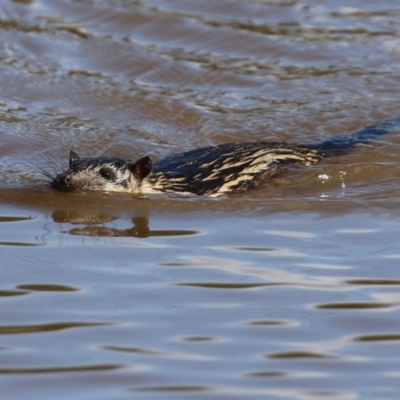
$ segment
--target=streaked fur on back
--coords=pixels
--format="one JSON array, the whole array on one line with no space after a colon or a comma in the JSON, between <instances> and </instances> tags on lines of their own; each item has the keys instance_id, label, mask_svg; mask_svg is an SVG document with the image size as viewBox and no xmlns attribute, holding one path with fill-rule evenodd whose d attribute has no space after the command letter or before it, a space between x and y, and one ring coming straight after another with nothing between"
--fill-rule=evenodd
<instances>
[{"instance_id":1,"label":"streaked fur on back","mask_svg":"<svg viewBox=\"0 0 400 400\"><path fill-rule=\"evenodd\" d=\"M279 167L285 164L296 164L311 165L317 162L323 157L318 150L300 146L279 143L251 142L247 143L226 144L191 151L167 158L154 163L152 173L144 180L142 185L145 192L175 192L191 194L215 196L223 195L239 190L246 190L254 187L261 181L274 175Z\"/></svg>"}]
</instances>

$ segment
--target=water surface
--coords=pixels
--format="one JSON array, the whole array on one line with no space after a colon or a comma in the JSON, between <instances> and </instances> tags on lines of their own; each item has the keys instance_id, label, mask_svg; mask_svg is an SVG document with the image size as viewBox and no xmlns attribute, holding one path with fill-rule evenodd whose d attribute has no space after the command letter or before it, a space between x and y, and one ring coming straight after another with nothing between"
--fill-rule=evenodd
<instances>
[{"instance_id":1,"label":"water surface","mask_svg":"<svg viewBox=\"0 0 400 400\"><path fill-rule=\"evenodd\" d=\"M149 154L154 160L184 150L223 143L262 140L313 143L349 133L371 124L399 116L400 15L397 2L297 1L227 0L216 1L157 0L129 1L17 0L3 2L0 11L0 274L0 377L3 399L81 399L182 398L339 399L396 399L400 389L399 258L400 128L369 144L357 147L350 155L325 160L314 167L294 169L253 191L222 199L154 196L143 200L126 195L57 193L50 189L41 168L53 174L66 167L70 148L84 156L107 154L134 159Z\"/></svg>"}]
</instances>

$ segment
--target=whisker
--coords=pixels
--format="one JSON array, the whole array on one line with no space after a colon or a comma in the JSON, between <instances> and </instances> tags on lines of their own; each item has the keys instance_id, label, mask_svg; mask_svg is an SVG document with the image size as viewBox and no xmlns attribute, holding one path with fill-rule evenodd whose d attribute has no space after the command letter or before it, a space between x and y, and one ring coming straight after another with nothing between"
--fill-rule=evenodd
<instances>
[{"instance_id":1,"label":"whisker","mask_svg":"<svg viewBox=\"0 0 400 400\"><path fill-rule=\"evenodd\" d=\"M29 162L22 162L21 164L30 169L32 169L40 173L50 179L53 180L55 176L45 169L39 166L35 165L33 165Z\"/></svg>"},{"instance_id":2,"label":"whisker","mask_svg":"<svg viewBox=\"0 0 400 400\"><path fill-rule=\"evenodd\" d=\"M54 175L53 175L44 169L40 167L36 166L31 167L34 169L38 172L42 174L48 178L52 180L54 179Z\"/></svg>"},{"instance_id":3,"label":"whisker","mask_svg":"<svg viewBox=\"0 0 400 400\"><path fill-rule=\"evenodd\" d=\"M32 164L31 161L23 160L23 159L19 161L19 164L24 167L28 170L32 171L33 170L39 173L52 181L53 180L55 176L45 169L39 166L35 165Z\"/></svg>"},{"instance_id":4,"label":"whisker","mask_svg":"<svg viewBox=\"0 0 400 400\"><path fill-rule=\"evenodd\" d=\"M50 154L48 150L43 150L43 153L44 157L50 166L50 167L53 171L54 175L56 175L59 173L60 169L59 167L53 158Z\"/></svg>"}]
</instances>

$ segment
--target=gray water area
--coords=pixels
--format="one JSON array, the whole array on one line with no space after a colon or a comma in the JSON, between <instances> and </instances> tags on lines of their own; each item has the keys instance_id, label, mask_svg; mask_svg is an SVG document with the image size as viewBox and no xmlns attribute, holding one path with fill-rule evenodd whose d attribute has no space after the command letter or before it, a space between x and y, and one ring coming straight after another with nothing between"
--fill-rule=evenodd
<instances>
[{"instance_id":1,"label":"gray water area","mask_svg":"<svg viewBox=\"0 0 400 400\"><path fill-rule=\"evenodd\" d=\"M400 14L397 2L293 1L229 0L217 1L157 0L130 1L18 0L3 2L0 11L0 321L0 386L3 399L201 399L205 398L316 399L397 399L400 388L399 248L400 150L399 127L368 144L358 146L351 154L324 160L315 166L295 168L251 191L220 199L166 195L139 198L124 194L90 193L59 193L51 189L41 169L52 175L67 167L70 148L83 156L110 155L135 159L147 154L154 160L185 150L223 143L263 140L311 144L399 116Z\"/></svg>"},{"instance_id":2,"label":"gray water area","mask_svg":"<svg viewBox=\"0 0 400 400\"><path fill-rule=\"evenodd\" d=\"M373 208L363 207L350 213L341 213L342 203L311 204L300 202L288 202L283 212L279 204L254 204L238 211L232 203L202 201L199 209L176 211L180 205L164 202L162 211L157 199L154 212L149 201L130 218L128 210L118 216L110 209L103 213L54 210L52 214L34 211L29 214L16 208L4 207L0 240L2 262L1 321L2 388L5 398L23 398L25 393L34 393L33 398L50 398L61 388L60 398L70 398L78 393L80 398L184 397L199 398L206 396L226 398L395 398L398 390L398 356L400 335L398 320L400 273L398 267L400 254L398 245L399 223L397 212L378 205Z\"/></svg>"}]
</instances>

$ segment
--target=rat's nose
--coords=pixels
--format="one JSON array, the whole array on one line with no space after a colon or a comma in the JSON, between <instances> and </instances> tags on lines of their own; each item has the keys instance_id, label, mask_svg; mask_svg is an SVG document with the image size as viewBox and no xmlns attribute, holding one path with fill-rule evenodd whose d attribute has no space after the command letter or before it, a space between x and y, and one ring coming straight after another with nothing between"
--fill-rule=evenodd
<instances>
[{"instance_id":1,"label":"rat's nose","mask_svg":"<svg viewBox=\"0 0 400 400\"><path fill-rule=\"evenodd\" d=\"M57 190L64 191L68 191L72 190L71 185L71 179L69 175L64 173L56 176L53 180L50 186Z\"/></svg>"}]
</instances>

